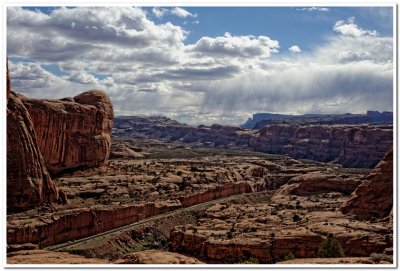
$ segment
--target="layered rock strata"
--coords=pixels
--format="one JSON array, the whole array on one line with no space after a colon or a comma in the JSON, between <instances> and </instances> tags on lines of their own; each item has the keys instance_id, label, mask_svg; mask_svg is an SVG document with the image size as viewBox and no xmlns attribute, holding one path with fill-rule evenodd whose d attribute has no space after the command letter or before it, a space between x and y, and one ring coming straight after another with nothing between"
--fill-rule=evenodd
<instances>
[{"instance_id":1,"label":"layered rock strata","mask_svg":"<svg viewBox=\"0 0 400 271\"><path fill-rule=\"evenodd\" d=\"M111 131L113 123L113 108L110 99L104 92L97 90L91 90L78 95L72 98L68 98L60 100L42 100L32 99L24 97L22 100L30 114L37 137L38 146L48 169L51 174L56 174L64 170L85 166L99 166L105 164L109 157L111 142Z\"/></svg>"},{"instance_id":2,"label":"layered rock strata","mask_svg":"<svg viewBox=\"0 0 400 271\"><path fill-rule=\"evenodd\" d=\"M7 158L7 207L9 211L33 208L47 202L53 202L58 200L58 192L51 179L44 162L43 158L37 145L37 138L30 115L20 98L20 96L11 90L11 85L7 62Z\"/></svg>"},{"instance_id":3,"label":"layered rock strata","mask_svg":"<svg viewBox=\"0 0 400 271\"><path fill-rule=\"evenodd\" d=\"M117 264L205 264L195 258L186 256L181 254L163 251L153 250L147 250L139 252L132 253L123 257L123 258L115 262Z\"/></svg>"},{"instance_id":4,"label":"layered rock strata","mask_svg":"<svg viewBox=\"0 0 400 271\"><path fill-rule=\"evenodd\" d=\"M344 213L353 215L359 219L383 218L391 214L391 212L393 205L393 150L391 147L387 152L382 160L374 169L368 177L357 188L352 194L350 199L342 205L341 210Z\"/></svg>"},{"instance_id":5,"label":"layered rock strata","mask_svg":"<svg viewBox=\"0 0 400 271\"><path fill-rule=\"evenodd\" d=\"M263 187L256 187L252 189L250 185L245 182L233 184L229 183L217 187L203 193L180 198L180 200L157 203L140 204L116 208L114 207L89 208L50 214L39 219L23 220L21 226L18 221L11 218L8 224L7 244L26 243L33 243L47 246L85 237L93 235L139 221L145 218L182 208L220 198L243 193L257 191L262 191Z\"/></svg>"},{"instance_id":6,"label":"layered rock strata","mask_svg":"<svg viewBox=\"0 0 400 271\"><path fill-rule=\"evenodd\" d=\"M268 153L288 155L297 159L310 159L322 162L332 162L340 164L346 167L365 167L372 168L380 161L388 147L393 143L393 130L391 125L287 125L283 124L271 125L258 131L244 129L232 126L215 125L207 126L201 125L197 127L182 124L164 117L125 117L116 119L116 124L113 133L117 136L145 137L183 142L197 146L230 147L239 147Z\"/></svg>"},{"instance_id":7,"label":"layered rock strata","mask_svg":"<svg viewBox=\"0 0 400 271\"><path fill-rule=\"evenodd\" d=\"M58 192L51 179L37 144L37 138L30 115L17 94L11 91L9 95L7 106L7 206L9 210L29 209L48 202L53 202L58 200Z\"/></svg>"},{"instance_id":8,"label":"layered rock strata","mask_svg":"<svg viewBox=\"0 0 400 271\"><path fill-rule=\"evenodd\" d=\"M375 166L383 157L388 147L392 144L393 138L392 126L384 126L380 127L374 126L327 125L306 126L292 125L271 125L259 131L257 135L252 138L250 145L254 150L271 153L285 154L297 159L310 159L325 162L335 162L347 167L362 167L369 168Z\"/></svg>"}]
</instances>

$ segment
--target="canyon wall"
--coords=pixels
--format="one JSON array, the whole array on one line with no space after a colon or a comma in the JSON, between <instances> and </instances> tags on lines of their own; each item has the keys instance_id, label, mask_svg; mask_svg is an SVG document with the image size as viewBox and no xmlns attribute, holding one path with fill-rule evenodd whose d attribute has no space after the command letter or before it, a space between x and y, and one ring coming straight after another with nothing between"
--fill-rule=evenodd
<instances>
[{"instance_id":1,"label":"canyon wall","mask_svg":"<svg viewBox=\"0 0 400 271\"><path fill-rule=\"evenodd\" d=\"M390 215L393 205L393 148L391 147L387 152L382 160L369 175L366 180L361 183L352 194L350 199L342 205L341 210L344 214L350 214L359 219L370 219L371 217L382 218Z\"/></svg>"},{"instance_id":2,"label":"canyon wall","mask_svg":"<svg viewBox=\"0 0 400 271\"><path fill-rule=\"evenodd\" d=\"M97 90L91 90L71 98L67 98L59 100L44 100L32 99L24 97L22 100L29 112L36 132L38 145L50 174L56 174L66 169L76 168L82 166L99 166L106 163L109 156L111 144L111 131L113 123L113 108L110 99L104 92Z\"/></svg>"},{"instance_id":3,"label":"canyon wall","mask_svg":"<svg viewBox=\"0 0 400 271\"><path fill-rule=\"evenodd\" d=\"M318 257L317 251L320 244L324 240L322 236L315 234L288 236L277 236L263 239L253 238L247 240L243 239L238 241L210 239L206 240L206 238L188 231L187 232L176 230L172 230L170 236L173 251L189 253L200 258L218 262L219 263L237 263L250 257L255 258L262 264L274 263L279 258L283 259L289 252L296 253L296 256L303 258L313 258Z\"/></svg>"},{"instance_id":4,"label":"canyon wall","mask_svg":"<svg viewBox=\"0 0 400 271\"><path fill-rule=\"evenodd\" d=\"M11 90L11 83L7 64L7 182L7 207L9 211L17 211L36 207L44 203L55 202L66 203L65 194L57 190L52 181L49 173L57 173L65 169L74 168L82 166L98 166L104 164L107 160L110 152L111 138L111 132L113 121L113 108L110 100L104 92L95 90L85 92L72 98L67 98L60 100L44 100L30 99Z\"/></svg>"},{"instance_id":5,"label":"canyon wall","mask_svg":"<svg viewBox=\"0 0 400 271\"><path fill-rule=\"evenodd\" d=\"M51 179L37 144L37 139L31 118L20 98L16 93L10 91L7 106L7 208L10 210L16 210L33 208L47 202L53 202L58 200L58 192Z\"/></svg>"},{"instance_id":6,"label":"canyon wall","mask_svg":"<svg viewBox=\"0 0 400 271\"><path fill-rule=\"evenodd\" d=\"M120 207L102 207L80 210L62 212L53 214L48 217L42 217L19 223L18 219L14 219L10 216L7 228L7 244L28 243L33 243L47 246L82 238L100 233L136 222L145 218L168 212L173 210L191 206L223 197L239 194L246 192L261 191L264 187L258 186L253 188L246 182L232 184L228 183L220 186L214 189L182 198L177 202L170 202L152 203Z\"/></svg>"},{"instance_id":7,"label":"canyon wall","mask_svg":"<svg viewBox=\"0 0 400 271\"><path fill-rule=\"evenodd\" d=\"M233 126L225 126L216 124L209 126L202 125L195 127L179 123L164 117L125 117L116 119L115 128L113 132L116 136L156 138L193 144L200 146L223 147L239 147L262 152L287 155L297 159L310 159L323 162L332 162L340 164L345 167L357 167L372 168L381 160L387 149L393 143L393 129L391 125L290 125L283 124L271 125L260 130L249 130Z\"/></svg>"},{"instance_id":8,"label":"canyon wall","mask_svg":"<svg viewBox=\"0 0 400 271\"><path fill-rule=\"evenodd\" d=\"M37 145L37 139L31 118L26 108L21 101L20 96L11 90L11 85L7 62L7 85L6 89L7 103L7 207L9 211L27 209L35 207L48 202L53 202L58 200L58 192L51 179Z\"/></svg>"},{"instance_id":9,"label":"canyon wall","mask_svg":"<svg viewBox=\"0 0 400 271\"><path fill-rule=\"evenodd\" d=\"M260 130L258 134L251 139L250 146L256 151L288 155L296 159L310 159L325 162L335 162L347 167L360 167L369 168L374 166L381 160L389 146L392 145L393 137L392 126L384 126L380 127L376 126L330 125L312 125L308 126L290 125L272 125Z\"/></svg>"}]
</instances>

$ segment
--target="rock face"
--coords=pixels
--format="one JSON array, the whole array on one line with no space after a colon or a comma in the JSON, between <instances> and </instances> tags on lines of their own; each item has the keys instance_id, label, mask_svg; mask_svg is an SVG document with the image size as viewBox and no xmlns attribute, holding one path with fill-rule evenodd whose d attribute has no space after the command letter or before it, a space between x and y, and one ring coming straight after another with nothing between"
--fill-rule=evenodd
<instances>
[{"instance_id":1,"label":"rock face","mask_svg":"<svg viewBox=\"0 0 400 271\"><path fill-rule=\"evenodd\" d=\"M113 133L117 135L125 135L150 138L164 139L172 141L181 141L187 143L199 143L208 146L220 147L237 146L247 146L253 131L249 131L236 126L225 126L216 124L209 126L201 125L197 127L187 125L170 119L165 117L159 117L155 116L147 117L140 117L132 116L130 117L122 117L116 118Z\"/></svg>"},{"instance_id":2,"label":"rock face","mask_svg":"<svg viewBox=\"0 0 400 271\"><path fill-rule=\"evenodd\" d=\"M63 252L55 252L43 250L24 250L20 251L14 252L7 254L7 263L10 264L108 264L109 261L101 259L89 259L82 256L72 254Z\"/></svg>"},{"instance_id":3,"label":"rock face","mask_svg":"<svg viewBox=\"0 0 400 271\"><path fill-rule=\"evenodd\" d=\"M240 127L251 129L260 129L269 125L278 124L284 124L319 125L323 125L327 124L331 125L338 124L363 124L382 123L393 124L393 112L383 111L385 112L371 111L367 111L366 114L352 114L348 113L344 114L316 114L294 115L288 115L265 113L259 113L253 114L253 118L249 118L247 122Z\"/></svg>"},{"instance_id":4,"label":"rock face","mask_svg":"<svg viewBox=\"0 0 400 271\"><path fill-rule=\"evenodd\" d=\"M169 252L154 250L147 250L139 252L132 253L126 256L122 259L115 262L117 264L205 264L195 258L186 256L178 253Z\"/></svg>"},{"instance_id":5,"label":"rock face","mask_svg":"<svg viewBox=\"0 0 400 271\"><path fill-rule=\"evenodd\" d=\"M228 183L203 193L180 198L178 201L156 203L152 202L120 207L106 207L100 208L96 206L92 208L88 208L48 214L48 216L40 215L38 220L31 219L30 221L20 223L18 220L10 218L10 222L7 227L8 231L7 238L7 244L30 243L46 245L51 245L85 237L96 234L139 221L145 218L161 214L184 207L188 207L209 201L242 193L251 192L251 186L245 182L232 184ZM254 187L255 191L262 191L264 187ZM68 228L68 235L64 234Z\"/></svg>"},{"instance_id":6,"label":"rock face","mask_svg":"<svg viewBox=\"0 0 400 271\"><path fill-rule=\"evenodd\" d=\"M345 167L363 167L372 168L379 162L393 141L393 129L391 125L312 125L282 124L271 125L260 130L248 130L233 126L225 126L216 124L209 126L202 125L195 127L180 123L164 117L122 117L116 119L115 128L112 133L116 136L120 135L141 138L151 138L188 143L195 146L236 147L269 153L288 155L296 159L310 159L322 162L332 162L340 164Z\"/></svg>"},{"instance_id":7,"label":"rock face","mask_svg":"<svg viewBox=\"0 0 400 271\"><path fill-rule=\"evenodd\" d=\"M110 99L104 92L97 90L92 90L83 93L72 98L68 98L60 100L41 100L26 98L21 99L26 107L31 117L34 128L36 132L38 145L50 174L56 174L64 170L84 166L99 166L104 164L108 160L110 151L111 141L111 131L113 123L113 108Z\"/></svg>"},{"instance_id":8,"label":"rock face","mask_svg":"<svg viewBox=\"0 0 400 271\"><path fill-rule=\"evenodd\" d=\"M53 202L58 200L58 192L51 179L46 167L42 156L37 145L37 138L30 115L19 96L10 90L10 82L7 68L7 206L9 210L16 210L32 208L47 202Z\"/></svg>"},{"instance_id":9,"label":"rock face","mask_svg":"<svg viewBox=\"0 0 400 271\"><path fill-rule=\"evenodd\" d=\"M272 125L260 130L258 135L253 137L250 145L254 150L258 151L288 155L297 159L310 159L325 162L336 162L346 167L364 167L369 168L375 166L384 155L387 149L392 143L393 135L391 126L374 126L334 125L312 125L308 126L292 125Z\"/></svg>"},{"instance_id":10,"label":"rock face","mask_svg":"<svg viewBox=\"0 0 400 271\"><path fill-rule=\"evenodd\" d=\"M355 215L356 218L361 219L370 219L371 217L382 218L390 215L393 204L393 151L392 146L387 152L382 160L374 169L364 182L361 183L352 194L351 198L342 205L341 210L344 214L350 214Z\"/></svg>"},{"instance_id":11,"label":"rock face","mask_svg":"<svg viewBox=\"0 0 400 271\"><path fill-rule=\"evenodd\" d=\"M337 192L349 195L353 192L360 182L359 180L354 180L351 178L347 179L339 178L333 175L327 175L320 172L312 172L314 173L309 173L292 178L287 184L280 188L280 189L277 193L281 193L289 195L296 195L305 196L315 194L333 192Z\"/></svg>"}]
</instances>

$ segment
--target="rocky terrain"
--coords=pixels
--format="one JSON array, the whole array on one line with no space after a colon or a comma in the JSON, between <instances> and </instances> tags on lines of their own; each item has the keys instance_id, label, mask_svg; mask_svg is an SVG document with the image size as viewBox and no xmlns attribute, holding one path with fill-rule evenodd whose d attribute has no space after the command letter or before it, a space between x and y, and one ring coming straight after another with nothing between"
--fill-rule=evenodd
<instances>
[{"instance_id":1,"label":"rocky terrain","mask_svg":"<svg viewBox=\"0 0 400 271\"><path fill-rule=\"evenodd\" d=\"M393 112L389 112L367 111L367 114L349 114L351 113L343 114L316 114L294 115L289 115L266 113L259 113L253 114L253 117L248 119L241 127L248 129L260 129L269 125L277 124L320 125L351 124L393 124Z\"/></svg>"},{"instance_id":2,"label":"rocky terrain","mask_svg":"<svg viewBox=\"0 0 400 271\"><path fill-rule=\"evenodd\" d=\"M391 126L362 126L340 125L312 125L308 126L292 125L272 125L260 130L250 143L254 150L263 152L285 154L298 159L310 159L325 162L331 162L338 163L346 167L353 167L369 168L373 167L381 160L389 146L391 146L393 137L393 131Z\"/></svg>"},{"instance_id":3,"label":"rocky terrain","mask_svg":"<svg viewBox=\"0 0 400 271\"><path fill-rule=\"evenodd\" d=\"M261 263L270 264L298 258L310 263L326 262L320 252L323 243L334 239L341 245L341 256L352 257L328 263L390 263L393 259L393 223L392 206L393 174L392 127L384 125L271 125L260 130L248 130L237 127L217 125L192 127L163 117L130 117L116 118L114 129L112 106L109 98L102 91L92 90L73 97L59 100L38 100L25 97L12 91L7 81L7 263L116 263L121 264L144 263L192 264L209 263Z\"/></svg>"},{"instance_id":4,"label":"rocky terrain","mask_svg":"<svg viewBox=\"0 0 400 271\"><path fill-rule=\"evenodd\" d=\"M270 155L242 150L216 150L212 148L189 148L184 145L146 139L130 140L115 139L112 148L133 150L144 157L133 159L129 156L110 160L105 166L66 173L55 180L59 188L64 191L68 199L68 205L55 204L51 207L44 207L7 215L8 227L7 241L10 249L26 243L33 243L43 247L90 236L125 225L161 216L155 220L150 220L138 230L130 230L82 245L76 245L67 251L91 257L120 263L124 262L153 261L148 254L131 254L150 249L170 249L178 253L170 262L181 261L179 252L208 263L239 263L255 257L259 263L272 263L283 259L291 251L297 258L316 257L318 248L328 233L333 233L341 243L347 256L367 256L374 252L379 253L392 246L392 222L388 219L358 221L339 211L340 206L350 198L353 192L372 171L368 169L347 169L340 166L290 158L286 156ZM181 209L209 202L211 204L197 209L189 216L179 213ZM229 199L240 195L255 193L273 193L267 197ZM224 198L228 200L212 205L212 201ZM168 216L170 211L177 212L173 218ZM299 216L300 221L294 221L295 214Z\"/></svg>"},{"instance_id":5,"label":"rocky terrain","mask_svg":"<svg viewBox=\"0 0 400 271\"><path fill-rule=\"evenodd\" d=\"M102 259L91 259L81 256L63 252L54 252L43 250L35 249L37 250L24 250L13 252L7 254L7 264L30 264L28 265L36 264L44 264L42 263L51 264L106 264L110 262Z\"/></svg>"},{"instance_id":6,"label":"rocky terrain","mask_svg":"<svg viewBox=\"0 0 400 271\"><path fill-rule=\"evenodd\" d=\"M353 215L359 219L367 219L372 217L377 218L382 218L387 216L391 213L393 205L393 149L391 148L387 152L382 160L369 175L366 180L363 181L352 194L350 199L344 203L341 209L343 213Z\"/></svg>"},{"instance_id":7,"label":"rocky terrain","mask_svg":"<svg viewBox=\"0 0 400 271\"><path fill-rule=\"evenodd\" d=\"M252 204L217 204L209 208L196 224L177 226L171 233L171 239L173 251L186 251L206 262L225 263L238 263L255 258L260 263L273 263L284 260L284 258L291 254L296 258L319 258L318 250L328 234L332 234L338 239L347 257L366 257L373 253L383 253L385 249L392 247L392 224L388 218L380 221L356 221L350 216L345 216L338 210L342 202L348 197L347 184L351 180L344 180L336 182L336 189L340 190L343 186L343 192L327 192L323 181L325 177L320 175L320 185L315 184L313 189L307 191L299 190L290 182L281 187L268 202ZM296 182L315 178L311 176L302 176L300 180L296 177Z\"/></svg>"},{"instance_id":8,"label":"rocky terrain","mask_svg":"<svg viewBox=\"0 0 400 271\"><path fill-rule=\"evenodd\" d=\"M138 252L130 254L115 262L117 264L204 264L204 263L195 258L176 253L159 251L160 250L145 250L147 251Z\"/></svg>"},{"instance_id":9,"label":"rocky terrain","mask_svg":"<svg viewBox=\"0 0 400 271\"><path fill-rule=\"evenodd\" d=\"M208 126L201 125L197 127L182 124L164 117L117 117L113 131L114 137L147 138L160 139L168 141L184 142L191 146L200 146L220 148L239 148L275 154L287 155L297 159L310 159L325 162L337 163L347 167L372 168L378 163L392 143L393 129L392 125L309 125L283 124L271 125L259 130L249 130L233 126L212 125Z\"/></svg>"}]
</instances>

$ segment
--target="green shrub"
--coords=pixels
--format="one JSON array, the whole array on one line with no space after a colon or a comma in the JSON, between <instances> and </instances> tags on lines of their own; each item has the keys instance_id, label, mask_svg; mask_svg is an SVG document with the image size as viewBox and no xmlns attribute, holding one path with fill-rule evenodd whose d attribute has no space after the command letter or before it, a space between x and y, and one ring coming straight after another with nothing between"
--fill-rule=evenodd
<instances>
[{"instance_id":1,"label":"green shrub","mask_svg":"<svg viewBox=\"0 0 400 271\"><path fill-rule=\"evenodd\" d=\"M340 244L336 238L331 234L329 234L327 239L323 241L318 250L318 253L319 257L324 258L330 258L345 257L344 252Z\"/></svg>"},{"instance_id":2,"label":"green shrub","mask_svg":"<svg viewBox=\"0 0 400 271\"><path fill-rule=\"evenodd\" d=\"M290 251L289 251L288 255L284 257L284 259L285 261L292 260L296 259L295 255Z\"/></svg>"},{"instance_id":3,"label":"green shrub","mask_svg":"<svg viewBox=\"0 0 400 271\"><path fill-rule=\"evenodd\" d=\"M240 263L243 264L259 264L259 262L257 258L252 257L250 258L249 259L242 262Z\"/></svg>"}]
</instances>

